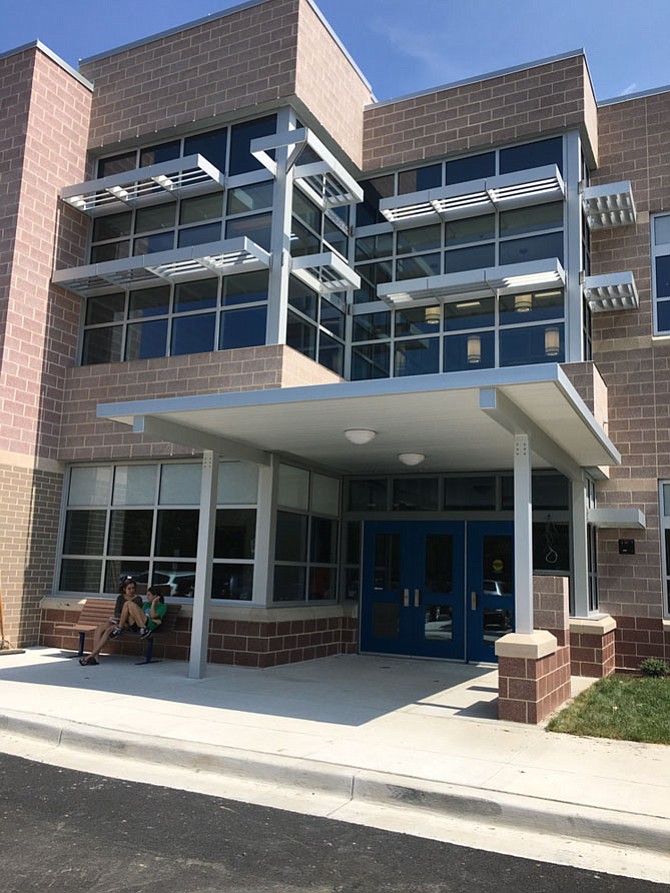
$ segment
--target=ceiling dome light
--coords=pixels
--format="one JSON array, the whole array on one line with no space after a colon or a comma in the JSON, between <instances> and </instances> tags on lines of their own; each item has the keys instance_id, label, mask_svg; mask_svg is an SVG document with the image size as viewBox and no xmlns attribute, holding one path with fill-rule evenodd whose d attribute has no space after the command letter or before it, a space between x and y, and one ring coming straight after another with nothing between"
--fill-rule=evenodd
<instances>
[{"instance_id":1,"label":"ceiling dome light","mask_svg":"<svg viewBox=\"0 0 670 893\"><path fill-rule=\"evenodd\" d=\"M377 432L372 429L360 428L362 429L348 429L344 431L344 437L352 443L358 445L363 445L372 441L376 436Z\"/></svg>"},{"instance_id":2,"label":"ceiling dome light","mask_svg":"<svg viewBox=\"0 0 670 893\"><path fill-rule=\"evenodd\" d=\"M421 464L426 458L424 454L420 453L400 453L398 456L399 461L406 466L416 466Z\"/></svg>"}]
</instances>

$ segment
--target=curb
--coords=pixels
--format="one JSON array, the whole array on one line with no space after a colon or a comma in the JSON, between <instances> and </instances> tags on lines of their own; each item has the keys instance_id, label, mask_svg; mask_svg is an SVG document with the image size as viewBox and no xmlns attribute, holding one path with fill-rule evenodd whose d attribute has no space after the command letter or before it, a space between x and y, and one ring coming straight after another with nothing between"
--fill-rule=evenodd
<instances>
[{"instance_id":1,"label":"curb","mask_svg":"<svg viewBox=\"0 0 670 893\"><path fill-rule=\"evenodd\" d=\"M174 767L198 772L212 773L239 781L289 789L300 794L320 794L342 799L342 805L354 801L393 807L417 809L448 818L520 829L569 838L646 850L665 856L670 849L670 820L662 817L610 810L530 796L440 782L320 762L309 758L292 758L239 750L232 747L192 743L163 737L151 739L152 760L158 757ZM0 729L6 735L31 738L54 747L99 753L144 764L147 736L139 733L97 729L83 724L5 711L0 717Z\"/></svg>"}]
</instances>

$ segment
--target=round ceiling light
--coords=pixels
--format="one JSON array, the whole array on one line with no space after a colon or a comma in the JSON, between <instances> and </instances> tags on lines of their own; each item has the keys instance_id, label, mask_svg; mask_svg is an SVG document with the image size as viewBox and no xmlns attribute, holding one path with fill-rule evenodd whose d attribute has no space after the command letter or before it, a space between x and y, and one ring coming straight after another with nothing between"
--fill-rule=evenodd
<instances>
[{"instance_id":1,"label":"round ceiling light","mask_svg":"<svg viewBox=\"0 0 670 893\"><path fill-rule=\"evenodd\" d=\"M403 464L407 466L416 466L422 463L426 458L424 454L420 453L400 453L398 456L399 461Z\"/></svg>"},{"instance_id":2,"label":"round ceiling light","mask_svg":"<svg viewBox=\"0 0 670 893\"><path fill-rule=\"evenodd\" d=\"M377 432L372 429L362 429L348 429L344 431L344 435L352 444L363 445L369 443L376 437Z\"/></svg>"}]
</instances>

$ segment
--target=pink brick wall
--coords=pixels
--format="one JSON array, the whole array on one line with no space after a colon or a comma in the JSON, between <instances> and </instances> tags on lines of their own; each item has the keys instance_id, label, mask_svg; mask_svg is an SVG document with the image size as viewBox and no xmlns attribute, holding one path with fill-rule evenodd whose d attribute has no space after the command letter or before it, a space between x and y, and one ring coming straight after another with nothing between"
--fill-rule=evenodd
<instances>
[{"instance_id":1,"label":"pink brick wall","mask_svg":"<svg viewBox=\"0 0 670 893\"><path fill-rule=\"evenodd\" d=\"M593 274L632 270L640 296L640 309L594 315L593 357L608 389L609 415L608 433L624 458L621 467L610 468L610 480L598 484L600 507L638 507L646 513L647 530L600 530L599 539L600 608L616 617L648 619L660 624L664 594L663 590L658 515L658 479L670 479L670 343L652 340L653 324L649 213L670 209L670 160L666 148L670 135L670 92L600 107L598 112L600 141L600 166L593 177L594 184L630 179L638 214L638 224L593 234L592 243ZM636 555L630 556L618 554L618 539L623 536L636 538ZM617 651L625 640L634 649L633 631L627 626L617 631Z\"/></svg>"},{"instance_id":2,"label":"pink brick wall","mask_svg":"<svg viewBox=\"0 0 670 893\"><path fill-rule=\"evenodd\" d=\"M296 79L296 92L301 105L327 130L339 147L344 150L358 167L362 166L363 108L372 101L372 95L368 87L309 3L301 0L298 39L298 57Z\"/></svg>"},{"instance_id":3,"label":"pink brick wall","mask_svg":"<svg viewBox=\"0 0 670 893\"><path fill-rule=\"evenodd\" d=\"M593 125L595 121L593 93L584 58L580 55L488 79L370 108L365 112L364 167L369 170L407 163L528 139L569 129L580 129L595 157L598 153L598 137Z\"/></svg>"},{"instance_id":4,"label":"pink brick wall","mask_svg":"<svg viewBox=\"0 0 670 893\"><path fill-rule=\"evenodd\" d=\"M8 285L2 317L4 322L0 396L0 449L55 458L57 448L65 368L73 362L77 333L79 301L49 286L54 263L56 239L61 243L64 258L83 258L85 227L78 215L59 208L58 193L61 187L81 179L85 169L84 153L91 92L36 47L3 60L8 71L9 105L2 104L15 124L9 126L14 135L0 157L0 163L20 172L20 188L13 175L8 176L8 197L15 222L11 272L3 261L1 274ZM30 103L21 91L31 90Z\"/></svg>"}]
</instances>

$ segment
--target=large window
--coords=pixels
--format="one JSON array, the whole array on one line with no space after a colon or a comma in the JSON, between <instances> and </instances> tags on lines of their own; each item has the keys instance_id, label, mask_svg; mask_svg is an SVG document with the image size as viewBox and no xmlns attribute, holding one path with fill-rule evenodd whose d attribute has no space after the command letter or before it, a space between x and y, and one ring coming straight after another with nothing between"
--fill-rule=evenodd
<instances>
[{"instance_id":1,"label":"large window","mask_svg":"<svg viewBox=\"0 0 670 893\"><path fill-rule=\"evenodd\" d=\"M563 362L565 357L564 328L564 293L561 289L498 297L464 298L439 305L357 314L353 320L351 378L355 380L551 362Z\"/></svg>"},{"instance_id":2,"label":"large window","mask_svg":"<svg viewBox=\"0 0 670 893\"><path fill-rule=\"evenodd\" d=\"M122 576L130 574L136 578L141 594L150 584L161 586L165 595L177 598L193 598L199 515L201 464L173 462L74 467L70 470L58 587L61 592L116 593ZM217 599L252 600L257 495L257 467L248 463L222 462L219 468L213 575L211 597Z\"/></svg>"},{"instance_id":3,"label":"large window","mask_svg":"<svg viewBox=\"0 0 670 893\"><path fill-rule=\"evenodd\" d=\"M126 292L117 292L88 298L86 302L81 361L83 365L178 355L261 345L265 343L268 290L268 274L264 270L218 278L214 277L171 285L162 285Z\"/></svg>"},{"instance_id":4,"label":"large window","mask_svg":"<svg viewBox=\"0 0 670 893\"><path fill-rule=\"evenodd\" d=\"M662 481L660 484L660 500L661 544L663 559L664 597L664 614L670 618L670 481Z\"/></svg>"},{"instance_id":5,"label":"large window","mask_svg":"<svg viewBox=\"0 0 670 893\"><path fill-rule=\"evenodd\" d=\"M365 303L377 300L376 286L383 283L527 262L547 258L558 258L562 263L564 256L564 202L552 202L546 204L514 209L441 223L436 223L398 231L365 235L357 239L355 249L356 272L361 276L361 287L355 294L355 303Z\"/></svg>"},{"instance_id":6,"label":"large window","mask_svg":"<svg viewBox=\"0 0 670 893\"><path fill-rule=\"evenodd\" d=\"M363 182L364 200L356 208L356 226L362 227L385 222L379 211L379 201L383 198L492 177L497 175L555 164L563 171L563 137L555 137L550 139L537 141L420 167L374 178Z\"/></svg>"},{"instance_id":7,"label":"large window","mask_svg":"<svg viewBox=\"0 0 670 893\"><path fill-rule=\"evenodd\" d=\"M337 580L339 529L339 481L334 478L292 466L280 465L278 474L273 602L335 601L337 597Z\"/></svg>"},{"instance_id":8,"label":"large window","mask_svg":"<svg viewBox=\"0 0 670 893\"><path fill-rule=\"evenodd\" d=\"M654 333L659 334L670 334L670 214L660 214L652 217L651 226L652 250L652 274L653 294L655 310L654 321Z\"/></svg>"}]
</instances>

